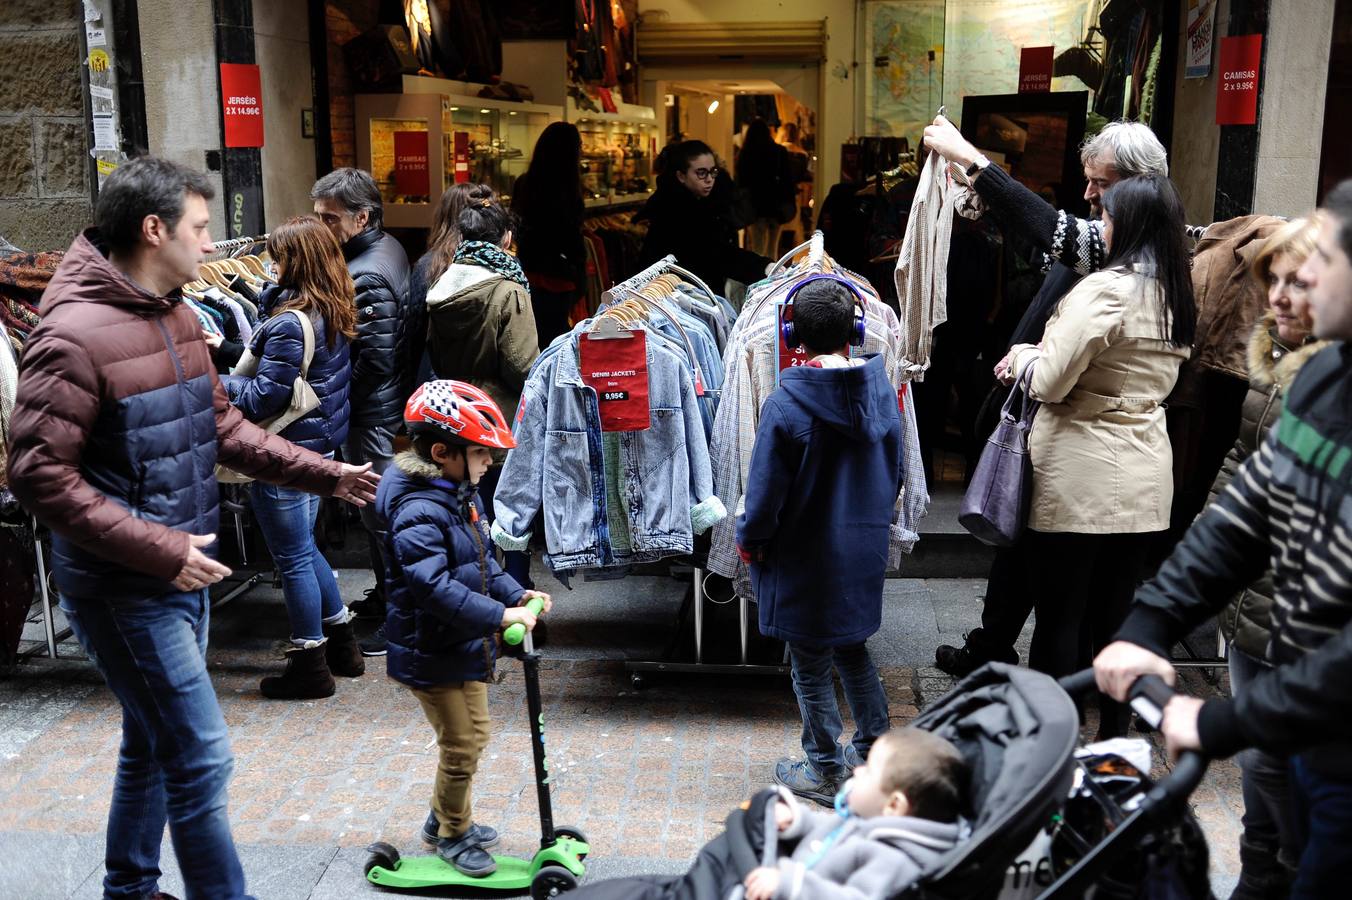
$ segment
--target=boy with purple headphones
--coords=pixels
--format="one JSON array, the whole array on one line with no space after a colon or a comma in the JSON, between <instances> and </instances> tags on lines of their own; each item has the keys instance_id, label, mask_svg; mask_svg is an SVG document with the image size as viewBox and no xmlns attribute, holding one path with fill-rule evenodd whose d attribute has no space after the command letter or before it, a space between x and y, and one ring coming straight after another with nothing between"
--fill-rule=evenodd
<instances>
[{"instance_id":1,"label":"boy with purple headphones","mask_svg":"<svg viewBox=\"0 0 1352 900\"><path fill-rule=\"evenodd\" d=\"M897 395L881 357L851 357L851 348L864 344L865 302L855 285L837 276L828 274L809 277L790 290L783 313L785 344L805 347L810 358L805 365L786 369L762 408L737 535L739 548L749 567L758 605L760 632L789 644L793 683L802 716L804 761L780 760L773 779L799 796L830 806L838 789L888 727L888 701L864 641L879 629L891 523L902 480L902 435ZM857 730L843 749L838 742L843 728L832 675L838 671Z\"/></svg>"}]
</instances>

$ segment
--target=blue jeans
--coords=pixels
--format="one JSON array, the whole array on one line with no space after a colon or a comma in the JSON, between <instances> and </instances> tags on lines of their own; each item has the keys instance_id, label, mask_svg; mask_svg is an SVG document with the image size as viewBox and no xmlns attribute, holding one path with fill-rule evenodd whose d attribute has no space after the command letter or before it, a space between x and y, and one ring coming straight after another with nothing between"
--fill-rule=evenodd
<instances>
[{"instance_id":1,"label":"blue jeans","mask_svg":"<svg viewBox=\"0 0 1352 900\"><path fill-rule=\"evenodd\" d=\"M839 673L848 705L857 727L851 741L860 758L865 760L874 741L889 729L887 699L879 676L864 643L838 647L817 647L789 644L793 686L799 703L803 724L801 739L806 758L821 775L835 778L844 772L844 755L838 741L843 729L832 676L833 667Z\"/></svg>"},{"instance_id":2,"label":"blue jeans","mask_svg":"<svg viewBox=\"0 0 1352 900\"><path fill-rule=\"evenodd\" d=\"M244 876L231 835L226 806L227 786L233 767L227 728L205 665L210 604L207 590L114 603L62 596L61 605L81 645L100 670L123 709L123 731L107 831L105 898L142 898L158 891L160 849L166 821L190 899L236 900L244 896Z\"/></svg>"},{"instance_id":3,"label":"blue jeans","mask_svg":"<svg viewBox=\"0 0 1352 900\"><path fill-rule=\"evenodd\" d=\"M1291 758L1290 765L1292 788L1304 845L1295 882L1290 897L1294 900L1343 896L1352 880L1352 780L1337 779L1312 771L1306 757L1299 755Z\"/></svg>"},{"instance_id":4,"label":"blue jeans","mask_svg":"<svg viewBox=\"0 0 1352 900\"><path fill-rule=\"evenodd\" d=\"M323 638L321 622L342 612L343 603L334 572L316 545L313 532L321 498L296 490L253 481L250 488L254 514L273 559L279 570L293 639L318 641Z\"/></svg>"}]
</instances>

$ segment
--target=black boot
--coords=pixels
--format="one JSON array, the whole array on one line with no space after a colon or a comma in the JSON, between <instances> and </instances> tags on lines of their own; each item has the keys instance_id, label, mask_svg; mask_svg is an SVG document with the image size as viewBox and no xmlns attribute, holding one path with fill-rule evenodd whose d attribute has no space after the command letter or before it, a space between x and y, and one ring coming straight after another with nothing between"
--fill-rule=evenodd
<instances>
[{"instance_id":1,"label":"black boot","mask_svg":"<svg viewBox=\"0 0 1352 900\"><path fill-rule=\"evenodd\" d=\"M351 604L350 608L354 616L359 619L366 619L383 621L386 615L386 600L382 588L378 586L366 590L362 598Z\"/></svg>"},{"instance_id":2,"label":"black boot","mask_svg":"<svg viewBox=\"0 0 1352 900\"><path fill-rule=\"evenodd\" d=\"M1288 896L1294 879L1294 872L1280 861L1277 845L1254 842L1241 834L1240 845L1241 872L1237 884L1229 900L1269 900L1273 898L1284 898Z\"/></svg>"},{"instance_id":3,"label":"black boot","mask_svg":"<svg viewBox=\"0 0 1352 900\"><path fill-rule=\"evenodd\" d=\"M325 657L331 674L346 677L359 677L365 673L365 664L355 636L351 621L340 624L322 624L323 633L327 639L325 644L326 652Z\"/></svg>"},{"instance_id":4,"label":"black boot","mask_svg":"<svg viewBox=\"0 0 1352 900\"><path fill-rule=\"evenodd\" d=\"M323 643L305 648L294 647L286 651L286 668L282 675L265 678L260 682L260 689L264 696L273 699L319 699L333 696L336 686L325 659L326 649Z\"/></svg>"}]
</instances>

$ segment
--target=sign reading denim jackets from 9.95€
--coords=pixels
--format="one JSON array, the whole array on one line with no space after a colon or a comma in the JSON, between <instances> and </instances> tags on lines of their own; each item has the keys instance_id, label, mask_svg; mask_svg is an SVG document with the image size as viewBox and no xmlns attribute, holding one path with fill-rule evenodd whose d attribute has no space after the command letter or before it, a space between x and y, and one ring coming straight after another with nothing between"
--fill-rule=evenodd
<instances>
[{"instance_id":1,"label":"sign reading denim jackets from 9.95\u20ac","mask_svg":"<svg viewBox=\"0 0 1352 900\"><path fill-rule=\"evenodd\" d=\"M579 362L583 383L596 392L603 432L647 430L650 426L649 379L646 350L646 334L641 330L634 330L626 337L621 338L586 335L579 341Z\"/></svg>"},{"instance_id":2,"label":"sign reading denim jackets from 9.95\u20ac","mask_svg":"<svg viewBox=\"0 0 1352 900\"><path fill-rule=\"evenodd\" d=\"M259 66L251 64L221 63L220 76L225 138L225 148L256 148L264 146L264 127L261 92L261 79Z\"/></svg>"},{"instance_id":3,"label":"sign reading denim jackets from 9.95\u20ac","mask_svg":"<svg viewBox=\"0 0 1352 900\"><path fill-rule=\"evenodd\" d=\"M1262 34L1222 38L1219 55L1216 118L1217 125L1255 125L1257 120L1259 72L1262 56Z\"/></svg>"}]
</instances>

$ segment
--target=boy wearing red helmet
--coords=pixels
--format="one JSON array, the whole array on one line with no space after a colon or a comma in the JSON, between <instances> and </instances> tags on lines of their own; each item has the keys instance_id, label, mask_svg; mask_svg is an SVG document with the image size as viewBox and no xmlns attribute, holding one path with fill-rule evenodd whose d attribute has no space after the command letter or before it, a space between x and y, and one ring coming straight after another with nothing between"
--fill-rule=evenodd
<instances>
[{"instance_id":1,"label":"boy wearing red helmet","mask_svg":"<svg viewBox=\"0 0 1352 900\"><path fill-rule=\"evenodd\" d=\"M525 590L496 562L477 485L491 461L491 450L515 447L511 431L497 405L480 389L459 381L432 381L417 389L406 405L404 417L414 448L399 454L384 478L376 500L387 567L387 673L413 692L436 734L440 755L430 814L422 830L423 839L460 872L475 877L491 874L496 866L486 850L500 839L494 828L473 823L470 784L490 735L486 684L493 674L500 629L517 622L532 630L536 618L524 606L525 600L540 596L549 611L550 595Z\"/></svg>"}]
</instances>

